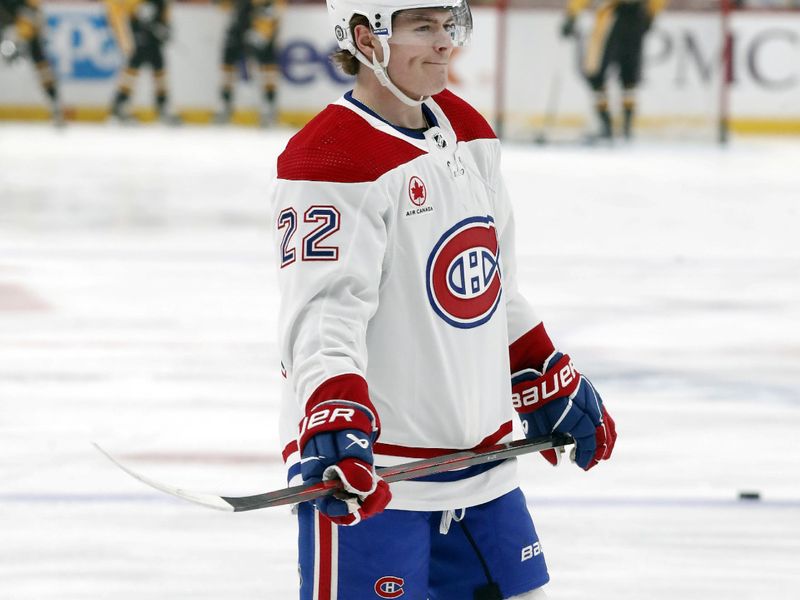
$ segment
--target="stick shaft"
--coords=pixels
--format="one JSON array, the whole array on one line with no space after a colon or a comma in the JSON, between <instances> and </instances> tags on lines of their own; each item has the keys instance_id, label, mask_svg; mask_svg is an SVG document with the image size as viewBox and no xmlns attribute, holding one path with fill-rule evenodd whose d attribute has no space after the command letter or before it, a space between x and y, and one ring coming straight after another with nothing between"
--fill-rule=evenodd
<instances>
[{"instance_id":1,"label":"stick shaft","mask_svg":"<svg viewBox=\"0 0 800 600\"><path fill-rule=\"evenodd\" d=\"M569 445L574 442L571 437L559 434L526 440L521 440L492 446L484 449L466 450L437 457L378 469L378 474L388 483L403 481L486 463L497 462L521 455ZM295 486L263 494L238 498L222 496L223 500L232 506L235 512L239 512L308 501L332 494L343 487L337 479L316 484Z\"/></svg>"}]
</instances>

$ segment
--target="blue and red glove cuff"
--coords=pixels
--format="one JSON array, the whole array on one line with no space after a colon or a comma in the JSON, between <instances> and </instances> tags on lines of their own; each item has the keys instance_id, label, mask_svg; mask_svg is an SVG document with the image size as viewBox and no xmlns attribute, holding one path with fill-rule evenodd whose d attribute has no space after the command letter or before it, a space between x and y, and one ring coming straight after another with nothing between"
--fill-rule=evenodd
<instances>
[{"instance_id":1,"label":"blue and red glove cuff","mask_svg":"<svg viewBox=\"0 0 800 600\"><path fill-rule=\"evenodd\" d=\"M553 352L544 362L544 374L532 368L522 370L512 374L512 404L518 413L528 413L536 410L556 399L573 396L580 385L581 375L575 368L569 355L557 352Z\"/></svg>"},{"instance_id":2,"label":"blue and red glove cuff","mask_svg":"<svg viewBox=\"0 0 800 600\"><path fill-rule=\"evenodd\" d=\"M309 396L305 406L305 416L299 424L298 442L301 453L309 439L317 434L330 431L355 430L367 434L373 443L380 434L380 421L376 410L370 401L367 382L362 376L352 373L348 373L333 377L325 381Z\"/></svg>"},{"instance_id":3,"label":"blue and red glove cuff","mask_svg":"<svg viewBox=\"0 0 800 600\"><path fill-rule=\"evenodd\" d=\"M302 454L309 440L318 434L350 432L365 434L370 443L373 443L377 436L377 430L374 425L374 418L372 412L359 403L345 400L331 400L321 403L309 411L299 424L299 448Z\"/></svg>"},{"instance_id":4,"label":"blue and red glove cuff","mask_svg":"<svg viewBox=\"0 0 800 600\"><path fill-rule=\"evenodd\" d=\"M345 373L327 379L314 390L305 403L305 414L309 415L315 407L321 403L340 399L356 403L369 413L373 421L374 429L380 431L380 418L370 399L368 385L365 379L360 375L353 373Z\"/></svg>"}]
</instances>

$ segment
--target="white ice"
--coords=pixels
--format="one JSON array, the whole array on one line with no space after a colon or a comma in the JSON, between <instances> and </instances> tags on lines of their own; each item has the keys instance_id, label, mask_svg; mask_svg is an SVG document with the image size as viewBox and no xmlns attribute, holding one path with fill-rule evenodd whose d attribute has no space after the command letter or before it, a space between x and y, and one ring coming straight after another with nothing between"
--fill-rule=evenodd
<instances>
[{"instance_id":1,"label":"white ice","mask_svg":"<svg viewBox=\"0 0 800 600\"><path fill-rule=\"evenodd\" d=\"M292 600L297 588L294 519L284 508L232 514L208 510L161 495L119 471L90 445L94 440L146 475L193 490L230 495L259 493L285 485L276 433L279 367L275 341L276 292L269 218L264 199L272 163L290 134L241 129L71 126L60 132L43 126L0 126L0 600ZM521 460L519 470L549 562L553 600L793 600L800 597L800 275L800 141L744 140L722 149L709 144L637 144L607 148L505 148L505 171L516 208L522 286L558 342L595 383L617 421L619 439L614 459L587 474L568 464L555 470L535 456ZM761 492L760 502L737 499L746 489Z\"/></svg>"}]
</instances>

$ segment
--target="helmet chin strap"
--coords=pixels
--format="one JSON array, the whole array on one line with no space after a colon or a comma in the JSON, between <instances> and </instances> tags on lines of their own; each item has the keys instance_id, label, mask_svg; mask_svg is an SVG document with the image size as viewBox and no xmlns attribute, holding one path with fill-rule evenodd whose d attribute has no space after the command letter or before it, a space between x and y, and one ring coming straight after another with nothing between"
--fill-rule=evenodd
<instances>
[{"instance_id":1,"label":"helmet chin strap","mask_svg":"<svg viewBox=\"0 0 800 600\"><path fill-rule=\"evenodd\" d=\"M419 106L428 98L424 97L417 99L409 97L403 92L393 83L388 75L387 69L390 55L390 50L387 38L381 37L380 42L383 50L384 58L382 63L378 61L374 53L372 61L359 51L351 41L348 45L348 49L360 62L373 71L378 81L392 93L395 97L408 106Z\"/></svg>"}]
</instances>

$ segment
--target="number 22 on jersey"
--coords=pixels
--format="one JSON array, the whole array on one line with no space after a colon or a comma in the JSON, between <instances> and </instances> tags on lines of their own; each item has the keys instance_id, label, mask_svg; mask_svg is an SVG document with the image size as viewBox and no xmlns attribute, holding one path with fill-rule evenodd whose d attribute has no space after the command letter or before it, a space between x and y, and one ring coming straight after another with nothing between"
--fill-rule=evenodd
<instances>
[{"instance_id":1,"label":"number 22 on jersey","mask_svg":"<svg viewBox=\"0 0 800 600\"><path fill-rule=\"evenodd\" d=\"M293 238L298 229L309 230L302 239L301 246L301 261L336 261L339 257L339 247L334 245L323 245L324 241L339 230L341 218L339 211L333 205L313 205L307 209L303 215L303 224L299 223L297 212L291 207L283 209L279 214L277 221L277 231L283 231L280 248L281 254L281 268L287 267L296 261L297 253Z\"/></svg>"}]
</instances>

